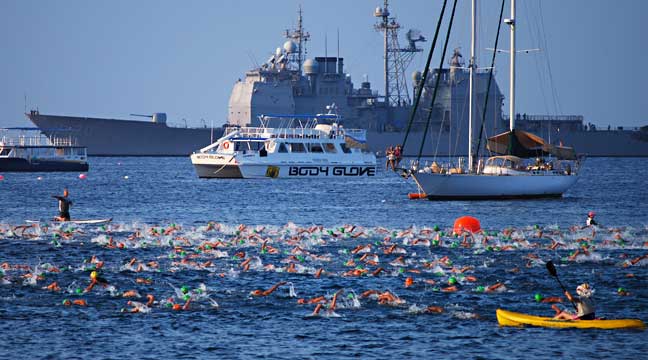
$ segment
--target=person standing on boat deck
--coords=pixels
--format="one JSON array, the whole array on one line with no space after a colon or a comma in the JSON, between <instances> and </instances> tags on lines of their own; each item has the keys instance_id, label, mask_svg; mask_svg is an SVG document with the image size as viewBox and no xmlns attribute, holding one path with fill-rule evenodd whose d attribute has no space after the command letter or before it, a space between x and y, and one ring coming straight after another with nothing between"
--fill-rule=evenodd
<instances>
[{"instance_id":1,"label":"person standing on boat deck","mask_svg":"<svg viewBox=\"0 0 648 360\"><path fill-rule=\"evenodd\" d=\"M386 170L388 170L391 166L392 170L395 170L395 165L394 163L395 159L394 150L392 146L389 146L386 150Z\"/></svg>"},{"instance_id":2,"label":"person standing on boat deck","mask_svg":"<svg viewBox=\"0 0 648 360\"><path fill-rule=\"evenodd\" d=\"M72 201L68 199L69 194L68 189L64 187L63 196L52 195L58 200L59 213L59 217L55 217L55 220L60 221L70 221L70 216L69 209L71 204L72 206Z\"/></svg>"},{"instance_id":3,"label":"person standing on boat deck","mask_svg":"<svg viewBox=\"0 0 648 360\"><path fill-rule=\"evenodd\" d=\"M578 295L578 299L573 298L571 294L567 291L564 293L568 300L576 304L577 312L576 314L564 310L558 313L553 319L568 320L592 320L596 319L595 313L595 309L593 301L591 298L593 291L589 284L583 283L577 287L576 291ZM553 305L554 310L560 310Z\"/></svg>"},{"instance_id":4,"label":"person standing on boat deck","mask_svg":"<svg viewBox=\"0 0 648 360\"><path fill-rule=\"evenodd\" d=\"M590 211L587 218L586 223L587 226L594 226L599 224L594 220L595 214L593 211Z\"/></svg>"},{"instance_id":5,"label":"person standing on boat deck","mask_svg":"<svg viewBox=\"0 0 648 360\"><path fill-rule=\"evenodd\" d=\"M402 158L402 149L401 145L397 145L394 150L395 166L398 167Z\"/></svg>"}]
</instances>

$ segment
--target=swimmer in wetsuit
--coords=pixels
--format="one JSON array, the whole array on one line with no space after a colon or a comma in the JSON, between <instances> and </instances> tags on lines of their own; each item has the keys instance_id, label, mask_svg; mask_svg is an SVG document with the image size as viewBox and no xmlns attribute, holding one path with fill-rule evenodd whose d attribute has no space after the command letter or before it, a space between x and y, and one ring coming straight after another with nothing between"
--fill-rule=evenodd
<instances>
[{"instance_id":1,"label":"swimmer in wetsuit","mask_svg":"<svg viewBox=\"0 0 648 360\"><path fill-rule=\"evenodd\" d=\"M59 221L70 221L70 216L69 209L72 204L72 200L71 202L68 197L69 193L66 187L63 192L63 196L53 195L53 197L57 199L59 203L58 205L59 209L59 216L55 217L54 220Z\"/></svg>"},{"instance_id":2,"label":"swimmer in wetsuit","mask_svg":"<svg viewBox=\"0 0 648 360\"><path fill-rule=\"evenodd\" d=\"M104 278L98 275L97 271L92 271L90 275L91 282L88 286L84 291L86 293L92 291L95 285L99 284L103 286L103 287L107 287L109 285L108 281Z\"/></svg>"}]
</instances>

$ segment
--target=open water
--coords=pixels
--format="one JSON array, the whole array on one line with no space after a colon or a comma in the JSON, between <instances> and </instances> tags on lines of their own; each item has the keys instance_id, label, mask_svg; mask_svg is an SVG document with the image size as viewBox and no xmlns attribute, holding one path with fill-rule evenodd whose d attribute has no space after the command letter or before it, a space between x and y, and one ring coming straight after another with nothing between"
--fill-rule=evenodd
<instances>
[{"instance_id":1,"label":"open water","mask_svg":"<svg viewBox=\"0 0 648 360\"><path fill-rule=\"evenodd\" d=\"M572 291L583 280L593 284L598 317L648 319L648 259L633 261L648 253L648 167L645 159L588 158L578 184L561 199L542 200L433 202L407 199L407 193L416 191L413 183L390 173L367 179L239 180L198 180L187 158L91 158L91 169L84 181L73 173L5 173L0 185L0 262L3 266L0 292L0 358L188 358L346 358L350 357L405 358L643 358L648 351L648 332L637 330L592 330L498 327L494 311L499 308L551 317L550 304L535 302L534 295L561 296L562 290L545 269L544 261L553 260L563 283ZM63 187L69 187L74 219L113 217L113 223L104 226L40 225L20 229L27 219L47 219L56 214L56 201L50 196L61 193ZM487 233L464 241L451 235L454 219L464 215L476 216ZM84 293L97 260L105 263L98 273L110 283ZM588 211L595 211L601 227L581 229ZM324 295L324 306L316 317L311 315L316 305L298 303ZM367 290L388 291L397 299L380 302L376 294L361 296ZM267 296L251 296L252 290L264 290L281 281L288 282ZM61 304L65 300L86 300L87 306ZM153 304L144 307L148 293L156 298ZM441 308L441 313L425 311L429 305ZM585 247L590 253L568 258ZM334 309L329 308L335 292L339 294ZM489 293L488 287L500 282L503 286ZM191 299L187 310L172 310L184 304ZM60 291L45 288L56 281ZM618 294L620 286L630 293L626 297ZM457 291L446 291L452 281ZM139 305L140 313L128 312Z\"/></svg>"}]
</instances>

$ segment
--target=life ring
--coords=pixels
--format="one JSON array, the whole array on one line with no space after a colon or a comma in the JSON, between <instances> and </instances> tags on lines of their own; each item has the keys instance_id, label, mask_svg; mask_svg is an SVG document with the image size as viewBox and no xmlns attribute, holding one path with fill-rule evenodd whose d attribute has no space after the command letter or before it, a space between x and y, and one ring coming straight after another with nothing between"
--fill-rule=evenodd
<instances>
[{"instance_id":1,"label":"life ring","mask_svg":"<svg viewBox=\"0 0 648 360\"><path fill-rule=\"evenodd\" d=\"M223 149L225 149L225 150L229 149L229 142L225 142L221 145L223 145Z\"/></svg>"}]
</instances>

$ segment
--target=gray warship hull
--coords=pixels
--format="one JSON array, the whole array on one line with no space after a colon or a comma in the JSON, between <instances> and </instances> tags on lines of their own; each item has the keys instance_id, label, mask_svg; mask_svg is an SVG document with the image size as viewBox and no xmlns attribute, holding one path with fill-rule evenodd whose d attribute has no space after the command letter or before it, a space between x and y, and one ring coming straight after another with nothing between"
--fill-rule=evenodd
<instances>
[{"instance_id":1,"label":"gray warship hull","mask_svg":"<svg viewBox=\"0 0 648 360\"><path fill-rule=\"evenodd\" d=\"M33 111L26 116L48 136L52 135L70 137L75 139L79 145L87 147L88 155L95 156L188 156L194 151L210 144L213 136L214 140L222 135L222 128L214 128L212 133L212 128L179 128L169 126L165 123L160 123L141 121L67 116L47 115Z\"/></svg>"},{"instance_id":2,"label":"gray warship hull","mask_svg":"<svg viewBox=\"0 0 648 360\"><path fill-rule=\"evenodd\" d=\"M164 125L140 121L94 118L38 114L27 114L28 118L47 135L68 136L77 139L78 145L87 147L88 155L95 156L186 156L211 143L212 133L211 128L177 128ZM630 130L582 130L555 134L553 138L574 146L577 152L596 157L648 157L648 137L640 131ZM452 133L439 135L435 130L429 132L423 147L423 156L467 156L466 151L467 145L465 137L454 137ZM383 152L387 147L402 143L405 137L405 131L384 131L368 130L367 135L367 143L370 150L377 153ZM423 136L422 131L411 131L408 137L404 153L409 156L418 154ZM222 128L213 128L213 140L222 136Z\"/></svg>"}]
</instances>

